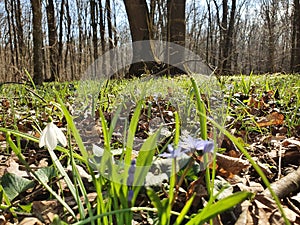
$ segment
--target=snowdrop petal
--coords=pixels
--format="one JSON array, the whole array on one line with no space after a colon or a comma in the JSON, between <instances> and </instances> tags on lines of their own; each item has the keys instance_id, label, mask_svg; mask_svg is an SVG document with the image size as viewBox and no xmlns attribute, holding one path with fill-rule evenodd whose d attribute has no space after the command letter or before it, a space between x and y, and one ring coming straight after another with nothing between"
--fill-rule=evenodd
<instances>
[{"instance_id":1,"label":"snowdrop petal","mask_svg":"<svg viewBox=\"0 0 300 225\"><path fill-rule=\"evenodd\" d=\"M41 149L44 145L45 147L45 137L48 130L48 124L42 132L39 139L39 146Z\"/></svg>"},{"instance_id":2,"label":"snowdrop petal","mask_svg":"<svg viewBox=\"0 0 300 225\"><path fill-rule=\"evenodd\" d=\"M45 141L46 147L50 150L54 150L58 143L55 131L54 131L52 126L50 125L47 134L46 132Z\"/></svg>"},{"instance_id":3,"label":"snowdrop petal","mask_svg":"<svg viewBox=\"0 0 300 225\"><path fill-rule=\"evenodd\" d=\"M45 136L44 132L43 132L40 137L39 140L39 146L41 149L44 145L45 147Z\"/></svg>"},{"instance_id":4,"label":"snowdrop petal","mask_svg":"<svg viewBox=\"0 0 300 225\"><path fill-rule=\"evenodd\" d=\"M67 140L64 134L57 126L53 124L54 127L53 128L56 135L56 137L59 142L60 144L61 142L61 145L65 147L66 145L67 147Z\"/></svg>"}]
</instances>

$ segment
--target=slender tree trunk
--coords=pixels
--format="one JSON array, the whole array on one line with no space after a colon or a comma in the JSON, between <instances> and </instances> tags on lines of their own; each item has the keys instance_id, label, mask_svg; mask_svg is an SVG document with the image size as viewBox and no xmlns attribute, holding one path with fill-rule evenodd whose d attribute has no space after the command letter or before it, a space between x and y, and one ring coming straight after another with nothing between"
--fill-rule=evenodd
<instances>
[{"instance_id":1,"label":"slender tree trunk","mask_svg":"<svg viewBox=\"0 0 300 225\"><path fill-rule=\"evenodd\" d=\"M33 38L33 60L34 68L33 81L34 81L36 85L41 85L43 81L44 78L43 73L43 43L42 22L42 7L41 0L31 0L32 13L33 17L32 19L33 25L33 34L32 32Z\"/></svg>"},{"instance_id":2,"label":"slender tree trunk","mask_svg":"<svg viewBox=\"0 0 300 225\"><path fill-rule=\"evenodd\" d=\"M59 29L59 34L58 57L58 74L62 74L64 70L63 69L63 36L63 26L64 14L64 10L65 0L62 0L61 3L60 8L60 12Z\"/></svg>"},{"instance_id":3,"label":"slender tree trunk","mask_svg":"<svg viewBox=\"0 0 300 225\"><path fill-rule=\"evenodd\" d=\"M17 27L16 27L14 15L16 10L15 7L15 1L11 1L11 12L12 24L11 22L12 28L13 39L14 49L15 64L18 68L19 62L19 51L18 40Z\"/></svg>"},{"instance_id":4,"label":"slender tree trunk","mask_svg":"<svg viewBox=\"0 0 300 225\"><path fill-rule=\"evenodd\" d=\"M149 38L154 39L154 28L155 20L156 4L156 0L150 0L150 15L149 13L150 19L150 26L149 24L151 32L150 34L152 36Z\"/></svg>"},{"instance_id":5,"label":"slender tree trunk","mask_svg":"<svg viewBox=\"0 0 300 225\"><path fill-rule=\"evenodd\" d=\"M69 2L70 1L66 0L65 6L66 10L66 16L67 22L66 27L67 32L66 35L67 39L65 57L64 67L67 68L68 64L69 66L70 72L68 73L64 76L64 80L73 79L74 75L74 57L72 54L72 50L71 50L73 42L73 40L71 34L71 27L72 21L70 13ZM68 61L68 55L69 57L69 64ZM67 77L67 75L70 75L70 77Z\"/></svg>"},{"instance_id":6,"label":"slender tree trunk","mask_svg":"<svg viewBox=\"0 0 300 225\"><path fill-rule=\"evenodd\" d=\"M104 21L103 10L104 12L102 5L101 0L99 0L99 8L100 14L99 12L100 20L100 39L101 43L102 55L105 51L105 28Z\"/></svg>"},{"instance_id":7,"label":"slender tree trunk","mask_svg":"<svg viewBox=\"0 0 300 225\"><path fill-rule=\"evenodd\" d=\"M293 71L299 73L300 73L300 7L299 0L294 0L294 24L295 34L294 40L295 44L294 45L294 49L292 49L292 51L294 50L294 54Z\"/></svg>"},{"instance_id":8,"label":"slender tree trunk","mask_svg":"<svg viewBox=\"0 0 300 225\"><path fill-rule=\"evenodd\" d=\"M98 45L97 28L97 22L96 18L98 17L96 11L97 13L95 0L90 0L90 7L91 13L90 11L91 17L92 34L93 50L94 59L95 61L98 57Z\"/></svg>"},{"instance_id":9,"label":"slender tree trunk","mask_svg":"<svg viewBox=\"0 0 300 225\"><path fill-rule=\"evenodd\" d=\"M57 80L58 74L57 75L58 69L58 65L57 61L58 61L57 40L57 33L56 26L55 13L53 0L48 0L47 3L46 10L47 14L48 32L48 40L50 48L50 79L47 81L53 81Z\"/></svg>"},{"instance_id":10,"label":"slender tree trunk","mask_svg":"<svg viewBox=\"0 0 300 225\"><path fill-rule=\"evenodd\" d=\"M267 68L267 72L271 72L271 73L275 72L275 64L274 60L275 54L275 43L274 30L275 26L274 15L275 12L273 11L274 6L270 6L269 4L271 3L265 3L265 8L264 10L266 22L268 33L268 55Z\"/></svg>"},{"instance_id":11,"label":"slender tree trunk","mask_svg":"<svg viewBox=\"0 0 300 225\"><path fill-rule=\"evenodd\" d=\"M81 17L82 5L80 0L76 0L77 12L78 31L78 53L77 51L78 57L78 74L81 75L82 67L82 52L83 34L82 19ZM101 3L101 0L100 1Z\"/></svg>"},{"instance_id":12,"label":"slender tree trunk","mask_svg":"<svg viewBox=\"0 0 300 225\"><path fill-rule=\"evenodd\" d=\"M22 70L24 65L25 46L24 43L24 36L22 20L22 13L21 4L20 0L18 0L14 3L16 3L15 10L16 24L18 43L19 61L18 66L19 70Z\"/></svg>"},{"instance_id":13,"label":"slender tree trunk","mask_svg":"<svg viewBox=\"0 0 300 225\"><path fill-rule=\"evenodd\" d=\"M119 39L119 37L117 31L117 21L116 16L117 18L116 13L117 15L116 11L114 11L113 15L114 19L114 26L113 30L114 34L114 46L117 46ZM114 9L116 9L116 4L115 0L113 0L113 5Z\"/></svg>"},{"instance_id":14,"label":"slender tree trunk","mask_svg":"<svg viewBox=\"0 0 300 225\"><path fill-rule=\"evenodd\" d=\"M233 37L234 31L235 18L236 8L236 0L232 0L231 4L231 8L229 21L229 25L227 31L226 29L225 41L224 39L223 57L223 61L222 70L223 70L225 74L230 74L232 73L231 68L231 58L233 41L234 35Z\"/></svg>"},{"instance_id":15,"label":"slender tree trunk","mask_svg":"<svg viewBox=\"0 0 300 225\"><path fill-rule=\"evenodd\" d=\"M114 47L113 44L113 30L112 30L113 28L112 24L111 11L110 0L106 0L106 5L105 5L107 16L107 24L109 39L109 49L112 49Z\"/></svg>"},{"instance_id":16,"label":"slender tree trunk","mask_svg":"<svg viewBox=\"0 0 300 225\"><path fill-rule=\"evenodd\" d=\"M11 62L10 62L13 66L15 65L14 52L13 40L12 27L12 17L11 6L10 8L11 3L6 0L5 1L5 8L7 15L8 31L8 41L10 49L11 58Z\"/></svg>"},{"instance_id":17,"label":"slender tree trunk","mask_svg":"<svg viewBox=\"0 0 300 225\"><path fill-rule=\"evenodd\" d=\"M221 38L220 43L220 56L219 60L220 64L219 63L220 74L224 74L225 72L223 67L224 63L226 60L225 56L226 56L225 50L226 48L226 44L228 25L228 0L222 0L222 19L220 29Z\"/></svg>"}]
</instances>

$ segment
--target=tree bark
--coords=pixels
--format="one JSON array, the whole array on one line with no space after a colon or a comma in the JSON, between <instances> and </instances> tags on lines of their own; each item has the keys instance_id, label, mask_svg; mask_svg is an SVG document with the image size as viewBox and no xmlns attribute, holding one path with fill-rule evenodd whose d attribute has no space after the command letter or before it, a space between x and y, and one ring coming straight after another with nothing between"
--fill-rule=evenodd
<instances>
[{"instance_id":1,"label":"tree bark","mask_svg":"<svg viewBox=\"0 0 300 225\"><path fill-rule=\"evenodd\" d=\"M185 47L185 35L186 31L185 16L185 0L169 0L167 4L168 29L167 30L168 43L167 50L168 73L171 75L186 73L181 69L178 68L182 66L185 57L183 52L179 50L178 46Z\"/></svg>"},{"instance_id":2,"label":"tree bark","mask_svg":"<svg viewBox=\"0 0 300 225\"><path fill-rule=\"evenodd\" d=\"M227 31L226 29L225 41L224 39L223 57L222 62L223 60L222 70L223 70L225 74L230 74L232 73L231 68L231 58L233 42L234 26L235 22L236 4L236 0L232 0L231 4L231 8L229 21L229 25Z\"/></svg>"},{"instance_id":3,"label":"tree bark","mask_svg":"<svg viewBox=\"0 0 300 225\"><path fill-rule=\"evenodd\" d=\"M93 48L94 58L95 61L98 57L98 46L97 29L97 23L96 18L99 16L95 13L97 12L96 7L96 5L95 0L90 0L90 11L91 17L92 35Z\"/></svg>"},{"instance_id":4,"label":"tree bark","mask_svg":"<svg viewBox=\"0 0 300 225\"><path fill-rule=\"evenodd\" d=\"M43 73L43 43L42 22L42 9L41 0L31 0L32 13L33 17L32 19L33 27L33 34L32 32L33 38L33 61L34 67L33 80L36 85L41 85L43 81L44 78Z\"/></svg>"},{"instance_id":5,"label":"tree bark","mask_svg":"<svg viewBox=\"0 0 300 225\"><path fill-rule=\"evenodd\" d=\"M78 62L77 60L78 66L78 71L77 71L79 75L81 75L82 69L82 55L83 47L82 49L83 38L83 34L82 19L80 15L82 10L82 5L80 0L76 0L77 11L77 15L78 31Z\"/></svg>"},{"instance_id":6,"label":"tree bark","mask_svg":"<svg viewBox=\"0 0 300 225\"><path fill-rule=\"evenodd\" d=\"M292 71L295 72L299 73L300 71L300 4L299 0L294 0L294 11L293 26L292 49L292 60L291 58Z\"/></svg>"},{"instance_id":7,"label":"tree bark","mask_svg":"<svg viewBox=\"0 0 300 225\"><path fill-rule=\"evenodd\" d=\"M18 41L19 60L18 67L21 71L23 69L24 63L25 48L24 41L24 36L22 20L22 11L21 4L20 0L17 0L16 3L15 9L16 25Z\"/></svg>"},{"instance_id":8,"label":"tree bark","mask_svg":"<svg viewBox=\"0 0 300 225\"><path fill-rule=\"evenodd\" d=\"M101 0L99 0L99 8L100 14L99 12L100 20L100 39L101 43L102 55L105 51L105 27L104 22L103 9L102 5Z\"/></svg>"},{"instance_id":9,"label":"tree bark","mask_svg":"<svg viewBox=\"0 0 300 225\"><path fill-rule=\"evenodd\" d=\"M267 71L265 72L269 72L273 73L276 71L275 64L275 29L277 21L276 20L276 15L278 10L278 6L276 1L270 3L268 2L264 2L263 5L264 14L268 33L268 53L267 68L266 66Z\"/></svg>"},{"instance_id":10,"label":"tree bark","mask_svg":"<svg viewBox=\"0 0 300 225\"><path fill-rule=\"evenodd\" d=\"M146 72L151 71L156 67L156 63L155 58L153 52L151 48L150 39L149 13L146 1L144 0L124 0L124 2L128 18L131 34L133 46L133 62L130 67L128 73L124 76L127 78L134 76L140 76Z\"/></svg>"},{"instance_id":11,"label":"tree bark","mask_svg":"<svg viewBox=\"0 0 300 225\"><path fill-rule=\"evenodd\" d=\"M57 41L58 43L57 36L56 26L55 13L53 0L48 0L47 3L46 10L47 14L48 32L48 40L50 48L50 78L46 81L53 81L57 80L58 72L58 65L57 60L58 60Z\"/></svg>"},{"instance_id":12,"label":"tree bark","mask_svg":"<svg viewBox=\"0 0 300 225\"><path fill-rule=\"evenodd\" d=\"M107 16L107 25L108 29L109 43L109 49L112 49L114 47L113 40L113 29L112 22L111 11L110 0L106 0L106 7L105 5Z\"/></svg>"},{"instance_id":13,"label":"tree bark","mask_svg":"<svg viewBox=\"0 0 300 225\"><path fill-rule=\"evenodd\" d=\"M64 10L65 0L62 0L61 3L60 8L60 12L59 29L59 34L58 51L58 61L59 73L62 73L64 67L62 61L63 63L63 26Z\"/></svg>"},{"instance_id":14,"label":"tree bark","mask_svg":"<svg viewBox=\"0 0 300 225\"><path fill-rule=\"evenodd\" d=\"M12 14L10 4L12 4L7 1L9 0L5 0L5 8L7 15L8 31L8 41L10 49L11 58L11 62L10 62L13 66L15 65L14 52L13 40L12 29L11 30L12 26Z\"/></svg>"}]
</instances>

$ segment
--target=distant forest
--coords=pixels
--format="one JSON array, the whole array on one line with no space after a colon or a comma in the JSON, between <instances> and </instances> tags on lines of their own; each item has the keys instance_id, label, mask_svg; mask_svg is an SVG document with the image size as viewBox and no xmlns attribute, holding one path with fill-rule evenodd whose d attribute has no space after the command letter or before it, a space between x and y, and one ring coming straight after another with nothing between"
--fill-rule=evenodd
<instances>
[{"instance_id":1,"label":"distant forest","mask_svg":"<svg viewBox=\"0 0 300 225\"><path fill-rule=\"evenodd\" d=\"M26 77L25 69L32 75L35 82L39 84L45 81L56 81L79 80L87 67L109 50L126 43L144 40L160 40L175 43L189 49L201 57L203 61L218 73L222 75L276 73L300 73L300 9L299 0L167 0L68 0L0 0L0 82L21 81ZM136 65L129 68L130 76L137 76L141 74L139 69L145 65ZM156 66L153 62L146 65L150 72ZM155 53L151 53L151 56L155 62ZM120 78L129 77L124 74Z\"/></svg>"}]
</instances>

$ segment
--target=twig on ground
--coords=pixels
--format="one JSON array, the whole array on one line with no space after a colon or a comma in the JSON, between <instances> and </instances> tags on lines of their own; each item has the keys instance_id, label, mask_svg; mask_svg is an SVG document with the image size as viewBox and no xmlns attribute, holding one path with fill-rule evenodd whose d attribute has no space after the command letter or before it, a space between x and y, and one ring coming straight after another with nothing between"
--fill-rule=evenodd
<instances>
[{"instance_id":1,"label":"twig on ground","mask_svg":"<svg viewBox=\"0 0 300 225\"><path fill-rule=\"evenodd\" d=\"M293 192L297 191L300 187L300 167L298 167L298 169L293 172L290 173L286 176L275 182L271 184L271 187L274 191L278 197L280 199L281 199L287 196L292 192ZM271 195L268 189L264 189L266 190L262 193L265 195L269 197L271 197Z\"/></svg>"}]
</instances>

